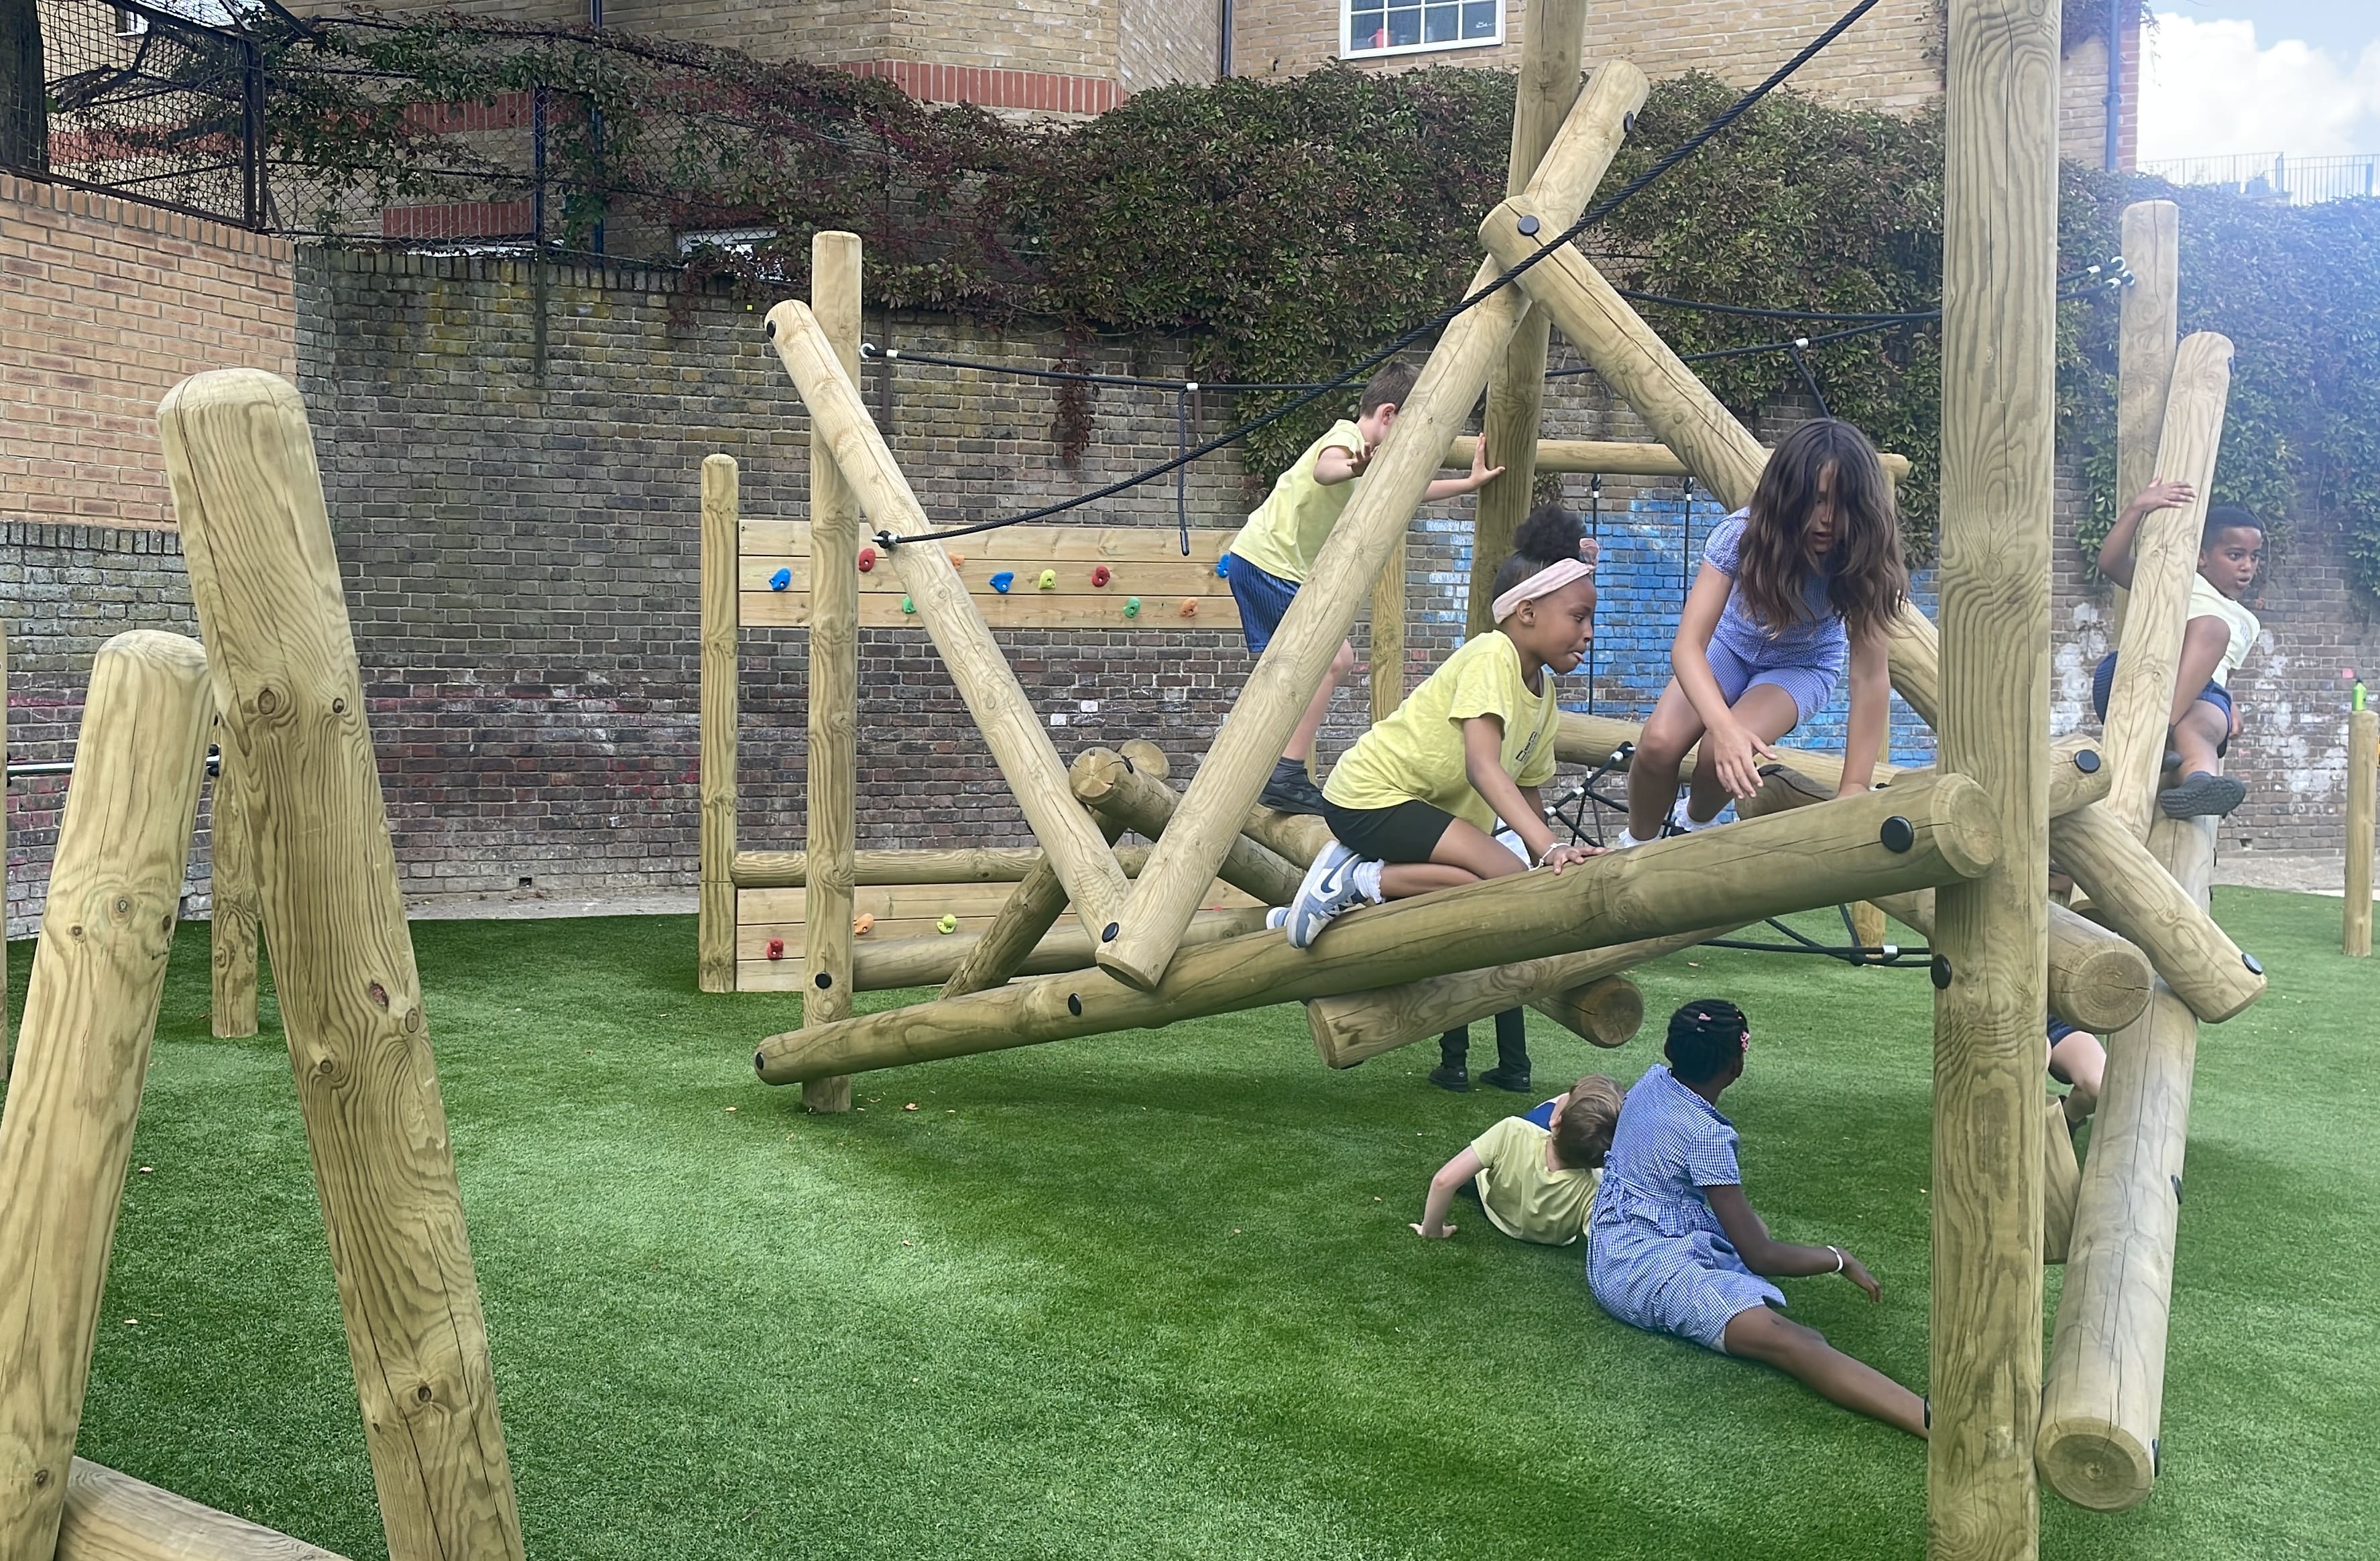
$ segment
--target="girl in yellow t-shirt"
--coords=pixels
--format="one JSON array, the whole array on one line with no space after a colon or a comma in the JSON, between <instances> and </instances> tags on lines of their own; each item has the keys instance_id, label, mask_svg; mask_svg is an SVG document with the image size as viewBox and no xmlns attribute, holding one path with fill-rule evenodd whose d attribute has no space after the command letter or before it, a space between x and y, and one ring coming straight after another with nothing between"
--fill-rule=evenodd
<instances>
[{"instance_id":1,"label":"girl in yellow t-shirt","mask_svg":"<svg viewBox=\"0 0 2380 1561\"><path fill-rule=\"evenodd\" d=\"M1497 629L1463 645L1386 720L1371 729L1335 765L1323 790L1324 817L1336 840L1313 863L1284 920L1292 945L1305 948L1330 920L1360 903L1403 898L1523 871L1529 865L1560 866L1599 853L1560 843L1545 821L1538 788L1555 774L1554 733L1560 714L1550 676L1575 669L1590 642L1596 597L1591 563L1577 517L1550 504L1529 516L1495 582ZM1499 817L1519 836L1528 862L1492 837Z\"/></svg>"}]
</instances>

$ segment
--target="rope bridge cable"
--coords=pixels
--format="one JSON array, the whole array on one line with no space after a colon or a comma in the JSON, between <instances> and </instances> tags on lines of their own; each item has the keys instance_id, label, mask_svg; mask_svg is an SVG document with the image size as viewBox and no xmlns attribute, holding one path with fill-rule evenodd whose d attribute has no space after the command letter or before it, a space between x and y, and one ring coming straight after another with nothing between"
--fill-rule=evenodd
<instances>
[{"instance_id":1,"label":"rope bridge cable","mask_svg":"<svg viewBox=\"0 0 2380 1561\"><path fill-rule=\"evenodd\" d=\"M1873 9L1880 0L1861 0L1793 56L1685 140L1608 198L1591 204L1572 225L1456 303L1401 333L1383 348L1346 369L1323 385L1294 396L1287 403L1146 471L1079 495L1010 516L935 530L906 540L954 538L1039 520L1114 496L1241 441L1304 409L1330 391L1358 380L1480 303L1515 283L1520 276L1614 212L1716 138ZM889 531L879 531L878 541L890 549L903 541Z\"/></svg>"}]
</instances>

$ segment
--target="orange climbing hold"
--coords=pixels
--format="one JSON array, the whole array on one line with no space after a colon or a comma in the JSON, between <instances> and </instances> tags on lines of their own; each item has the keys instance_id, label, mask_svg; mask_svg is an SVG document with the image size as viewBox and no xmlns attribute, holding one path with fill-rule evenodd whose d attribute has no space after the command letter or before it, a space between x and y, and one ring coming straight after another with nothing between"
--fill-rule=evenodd
<instances>
[{"instance_id":1,"label":"orange climbing hold","mask_svg":"<svg viewBox=\"0 0 2380 1561\"><path fill-rule=\"evenodd\" d=\"M866 937L872 930L876 918L872 914L861 913L853 918L853 932L855 936Z\"/></svg>"},{"instance_id":2,"label":"orange climbing hold","mask_svg":"<svg viewBox=\"0 0 2380 1561\"><path fill-rule=\"evenodd\" d=\"M964 565L965 561L964 554L952 551L948 555L949 561L953 567L959 567Z\"/></svg>"},{"instance_id":3,"label":"orange climbing hold","mask_svg":"<svg viewBox=\"0 0 2380 1561\"><path fill-rule=\"evenodd\" d=\"M1196 599L1183 600L1179 609L1180 616L1186 618L1196 617L1197 611L1197 604Z\"/></svg>"}]
</instances>

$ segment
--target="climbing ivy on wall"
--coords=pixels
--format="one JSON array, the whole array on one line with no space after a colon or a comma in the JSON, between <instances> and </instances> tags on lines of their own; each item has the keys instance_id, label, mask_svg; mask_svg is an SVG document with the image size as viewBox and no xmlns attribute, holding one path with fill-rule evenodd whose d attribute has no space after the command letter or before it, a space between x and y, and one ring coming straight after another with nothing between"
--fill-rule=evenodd
<instances>
[{"instance_id":1,"label":"climbing ivy on wall","mask_svg":"<svg viewBox=\"0 0 2380 1561\"><path fill-rule=\"evenodd\" d=\"M1457 296L1478 262L1477 223L1502 193L1513 78L1451 67L1378 76L1330 67L1301 78L1160 88L1085 124L1040 127L913 102L885 82L683 45L444 19L409 26L336 27L281 44L285 71L327 54L366 67L367 78L321 72L273 100L276 139L335 185L344 178L380 194L435 188L470 150L435 132L435 107L541 88L549 106L548 171L565 243L584 246L598 221L655 247L689 229L767 228L771 240L695 251L684 284L765 299L805 289L810 234L848 227L868 240L869 304L1055 323L1070 341L1185 339L1204 380L1295 382L1328 377ZM2252 504L2285 532L2304 513L2343 523L2358 585L2380 586L2380 201L2293 208L2068 167L2061 221L2061 270L2074 274L2110 257L2124 201L2169 193L2183 204L2182 328L2224 330L2239 346L2217 498ZM1928 310L1939 302L1943 142L1938 113L1902 117L1832 108L1785 90L1617 213L1587 244L1629 286L1688 299L1857 313ZM1904 497L1913 545L1930 551L1938 469L1938 332L1914 322L1808 347L1805 363L1829 406L1913 462ZM2082 460L2101 527L2111 515L2115 306L2106 290L2061 306L2060 441ZM1733 90L1705 75L1658 84L1606 185L1611 188L1732 102ZM1763 350L1697 365L1720 397L1746 417L1809 393L1791 354ZM1838 329L1645 305L1647 315L1682 354L1710 353ZM1252 474L1276 471L1344 405L1337 396L1249 440L1243 453ZM1240 393L1228 414L1245 418L1281 404L1287 393Z\"/></svg>"}]
</instances>

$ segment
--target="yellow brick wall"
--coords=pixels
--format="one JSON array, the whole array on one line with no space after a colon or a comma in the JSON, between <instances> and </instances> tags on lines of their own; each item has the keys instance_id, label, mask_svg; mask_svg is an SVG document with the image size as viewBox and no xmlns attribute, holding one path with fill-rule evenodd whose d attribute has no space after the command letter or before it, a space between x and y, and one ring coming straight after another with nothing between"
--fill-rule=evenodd
<instances>
[{"instance_id":1,"label":"yellow brick wall","mask_svg":"<svg viewBox=\"0 0 2380 1561\"><path fill-rule=\"evenodd\" d=\"M1117 0L890 0L882 6L889 19L890 43L886 57L932 63L1115 79Z\"/></svg>"},{"instance_id":2,"label":"yellow brick wall","mask_svg":"<svg viewBox=\"0 0 2380 1561\"><path fill-rule=\"evenodd\" d=\"M1118 79L1127 93L1173 82L1209 83L1215 79L1220 49L1221 0L1113 0L1118 8Z\"/></svg>"}]
</instances>

